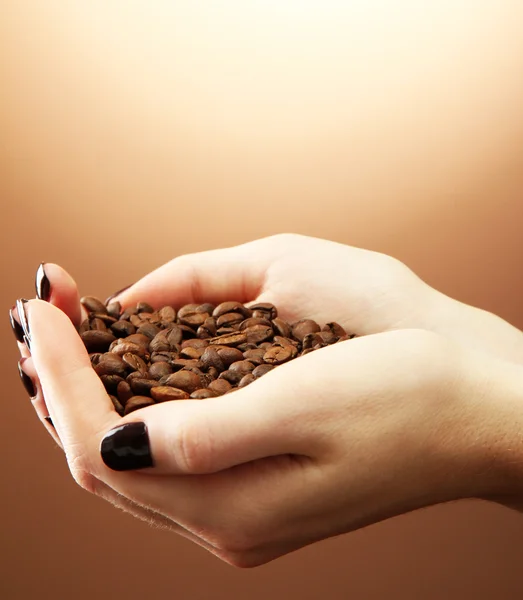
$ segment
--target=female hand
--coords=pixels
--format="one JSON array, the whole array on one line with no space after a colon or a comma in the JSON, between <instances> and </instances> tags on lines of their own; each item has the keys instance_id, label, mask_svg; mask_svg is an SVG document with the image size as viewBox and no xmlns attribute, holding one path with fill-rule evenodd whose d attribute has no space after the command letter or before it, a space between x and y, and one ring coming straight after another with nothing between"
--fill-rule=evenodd
<instances>
[{"instance_id":1,"label":"female hand","mask_svg":"<svg viewBox=\"0 0 523 600\"><path fill-rule=\"evenodd\" d=\"M361 337L319 350L276 369L245 388L212 400L166 402L118 417L68 317L48 303L33 300L26 305L32 342L32 367L38 375L55 427L63 444L72 475L82 487L145 519L179 532L235 566L255 566L323 538L343 533L394 515L439 502L474 496L497 497L513 494L520 477L514 458L519 449L520 407L514 400L522 383L519 368L475 354L438 335L424 331L405 330ZM491 390L498 391L494 403Z\"/></svg>"}]
</instances>

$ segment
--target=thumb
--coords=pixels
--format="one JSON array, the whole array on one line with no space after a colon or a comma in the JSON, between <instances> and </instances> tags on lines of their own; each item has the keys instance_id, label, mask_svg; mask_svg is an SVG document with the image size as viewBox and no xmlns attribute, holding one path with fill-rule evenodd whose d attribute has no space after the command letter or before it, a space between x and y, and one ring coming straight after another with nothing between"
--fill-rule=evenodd
<instances>
[{"instance_id":1,"label":"thumb","mask_svg":"<svg viewBox=\"0 0 523 600\"><path fill-rule=\"evenodd\" d=\"M150 453L154 467L142 472L152 474L203 474L216 472L244 463L271 456L290 454L306 454L310 446L310 436L299 426L307 409L304 403L282 398L290 389L284 367L269 373L249 386L221 397L204 400L183 400L166 402L135 411L105 435L101 445L102 457L106 465L115 470L128 470L136 467L119 457L129 455L128 449L134 445L133 437L144 439L143 431L147 432L144 452Z\"/></svg>"}]
</instances>

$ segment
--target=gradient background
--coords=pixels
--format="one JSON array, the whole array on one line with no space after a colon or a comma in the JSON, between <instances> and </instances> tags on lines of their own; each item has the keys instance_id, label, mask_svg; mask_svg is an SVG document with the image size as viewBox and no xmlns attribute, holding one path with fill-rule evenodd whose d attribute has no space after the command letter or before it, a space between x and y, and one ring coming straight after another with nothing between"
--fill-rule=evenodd
<instances>
[{"instance_id":1,"label":"gradient background","mask_svg":"<svg viewBox=\"0 0 523 600\"><path fill-rule=\"evenodd\" d=\"M0 596L3 600L45 598L250 599L511 599L523 596L523 517L499 506L465 502L417 512L308 548L254 570L235 570L185 540L154 530L82 491L70 478L61 453L37 421L16 374L17 351L7 321L7 311L17 297L33 295L33 275L40 260L60 263L76 277L83 294L106 296L177 254L235 244L277 232L294 231L388 252L405 261L434 286L465 301L493 311L522 328L523 256L523 3L519 0L359 1L212 1L4 0L0 4L0 186L2 234L0 240L2 324L1 369L3 380Z\"/></svg>"}]
</instances>

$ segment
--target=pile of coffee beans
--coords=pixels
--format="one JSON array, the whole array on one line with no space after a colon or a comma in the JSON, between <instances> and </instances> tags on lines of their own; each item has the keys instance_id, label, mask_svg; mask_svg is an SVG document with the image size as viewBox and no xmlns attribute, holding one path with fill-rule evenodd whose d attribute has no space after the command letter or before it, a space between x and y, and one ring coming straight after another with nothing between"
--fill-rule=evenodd
<instances>
[{"instance_id":1,"label":"pile of coffee beans","mask_svg":"<svg viewBox=\"0 0 523 600\"><path fill-rule=\"evenodd\" d=\"M225 394L248 385L279 365L326 346L353 338L339 324L332 322L322 327L312 320L306 318L290 324L278 317L277 307L269 303L259 303L247 306L235 301L223 302L217 306L207 303L186 305L178 309L166 306L156 310L145 301L124 310L116 300L106 305L95 297L83 297L81 301L89 316L80 326L79 333L90 356L92 364L119 414L124 415L143 407L170 400L211 398Z\"/></svg>"}]
</instances>

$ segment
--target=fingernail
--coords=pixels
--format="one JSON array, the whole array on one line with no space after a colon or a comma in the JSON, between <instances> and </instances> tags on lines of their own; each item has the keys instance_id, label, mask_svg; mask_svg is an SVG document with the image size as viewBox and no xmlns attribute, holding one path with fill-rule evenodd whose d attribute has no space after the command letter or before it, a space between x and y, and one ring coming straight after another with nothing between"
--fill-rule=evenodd
<instances>
[{"instance_id":1,"label":"fingernail","mask_svg":"<svg viewBox=\"0 0 523 600\"><path fill-rule=\"evenodd\" d=\"M51 293L51 287L50 282L45 272L45 263L42 262L39 266L37 272L36 271L35 284L36 292L37 296L40 300L49 301Z\"/></svg>"},{"instance_id":2,"label":"fingernail","mask_svg":"<svg viewBox=\"0 0 523 600\"><path fill-rule=\"evenodd\" d=\"M52 420L50 416L46 416L45 418L44 416L44 420L47 422L54 428L54 425Z\"/></svg>"},{"instance_id":3,"label":"fingernail","mask_svg":"<svg viewBox=\"0 0 523 600\"><path fill-rule=\"evenodd\" d=\"M14 306L9 310L9 314L10 322L11 326L16 339L20 343L24 343L23 336L24 338L24 333L23 329L20 324L16 319L14 315Z\"/></svg>"},{"instance_id":4,"label":"fingernail","mask_svg":"<svg viewBox=\"0 0 523 600\"><path fill-rule=\"evenodd\" d=\"M18 299L16 302L16 306L19 320L25 336L30 342L30 331L26 313L25 310L25 304L29 301L26 299Z\"/></svg>"},{"instance_id":5,"label":"fingernail","mask_svg":"<svg viewBox=\"0 0 523 600\"><path fill-rule=\"evenodd\" d=\"M146 425L142 422L135 422L122 425L108 432L102 441L100 450L103 462L112 470L119 471L135 470L153 466L154 464L151 453L149 439Z\"/></svg>"},{"instance_id":6,"label":"fingernail","mask_svg":"<svg viewBox=\"0 0 523 600\"><path fill-rule=\"evenodd\" d=\"M110 302L116 297L122 293L127 290L135 284L130 284L109 296L105 301L106 306Z\"/></svg>"},{"instance_id":7,"label":"fingernail","mask_svg":"<svg viewBox=\"0 0 523 600\"><path fill-rule=\"evenodd\" d=\"M23 385L32 400L36 395L36 391L33 383L30 377L23 371L22 364L23 361L19 361L18 366L19 374Z\"/></svg>"}]
</instances>

